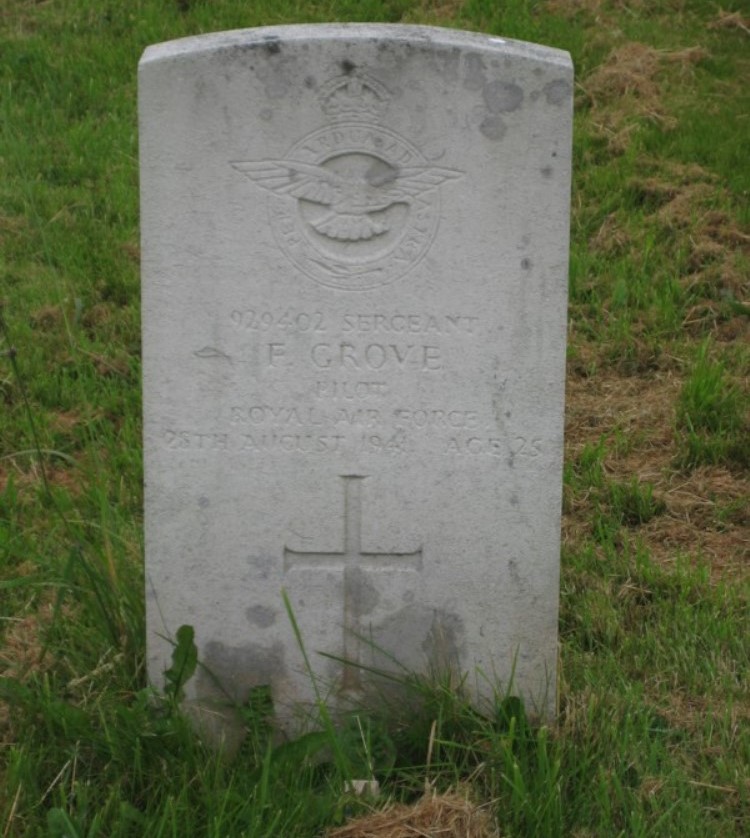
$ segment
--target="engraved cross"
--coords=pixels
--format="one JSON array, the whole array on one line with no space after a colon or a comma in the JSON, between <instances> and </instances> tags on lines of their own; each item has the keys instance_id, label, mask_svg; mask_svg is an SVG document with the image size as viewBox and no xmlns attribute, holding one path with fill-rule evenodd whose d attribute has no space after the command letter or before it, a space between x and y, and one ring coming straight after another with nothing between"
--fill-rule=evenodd
<instances>
[{"instance_id":1,"label":"engraved cross","mask_svg":"<svg viewBox=\"0 0 750 838\"><path fill-rule=\"evenodd\" d=\"M358 573L362 570L374 570L389 568L422 570L422 548L412 552L379 553L364 551L361 544L361 483L366 477L362 475L341 475L344 485L344 550L327 553L300 551L284 547L284 568L286 572L293 567L315 567L328 566L343 570L343 658L345 662L341 685L341 691L360 689L360 637L361 633L358 594Z\"/></svg>"}]
</instances>

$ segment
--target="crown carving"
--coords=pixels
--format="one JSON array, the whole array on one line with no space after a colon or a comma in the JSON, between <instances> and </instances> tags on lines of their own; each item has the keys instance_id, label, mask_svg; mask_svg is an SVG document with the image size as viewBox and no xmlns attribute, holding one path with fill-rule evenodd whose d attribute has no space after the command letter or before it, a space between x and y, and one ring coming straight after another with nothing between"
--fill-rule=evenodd
<instances>
[{"instance_id":1,"label":"crown carving","mask_svg":"<svg viewBox=\"0 0 750 838\"><path fill-rule=\"evenodd\" d=\"M319 94L322 109L328 117L335 120L352 119L380 119L387 109L391 95L385 86L369 76L352 74L335 78L324 85Z\"/></svg>"}]
</instances>

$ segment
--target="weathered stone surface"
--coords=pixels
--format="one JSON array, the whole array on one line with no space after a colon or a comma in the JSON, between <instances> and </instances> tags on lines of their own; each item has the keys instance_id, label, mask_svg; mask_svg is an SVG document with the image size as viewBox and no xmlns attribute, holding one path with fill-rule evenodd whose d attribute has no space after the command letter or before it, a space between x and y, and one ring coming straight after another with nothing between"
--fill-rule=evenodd
<instances>
[{"instance_id":1,"label":"weathered stone surface","mask_svg":"<svg viewBox=\"0 0 750 838\"><path fill-rule=\"evenodd\" d=\"M312 700L312 688L280 593L285 589L324 693L336 702L366 694L374 667L394 668L388 654L416 672L467 672L466 687L481 704L510 681L534 711L551 713L555 699L572 85L572 68L566 52L481 35L418 27L326 24L219 33L149 47L140 66L146 537L149 672L156 684L170 661L170 639L182 623L193 624L204 668L187 688L197 708L246 699L253 686L270 683L283 718Z\"/></svg>"}]
</instances>

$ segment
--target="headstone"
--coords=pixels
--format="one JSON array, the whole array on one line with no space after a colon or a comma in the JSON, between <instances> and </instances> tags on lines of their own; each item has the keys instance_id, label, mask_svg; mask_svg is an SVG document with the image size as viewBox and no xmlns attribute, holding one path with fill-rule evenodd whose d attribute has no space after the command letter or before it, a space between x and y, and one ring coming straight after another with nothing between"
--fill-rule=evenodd
<instances>
[{"instance_id":1,"label":"headstone","mask_svg":"<svg viewBox=\"0 0 750 838\"><path fill-rule=\"evenodd\" d=\"M337 708L368 698L388 671L454 678L481 707L508 689L524 698L531 712L549 716L555 708L571 136L572 68L567 52L495 37L433 28L357 24L277 27L200 36L149 47L140 64L147 623L150 678L161 684L179 625L193 625L202 666L186 689L190 706L208 714L247 700L254 686L269 685L284 724L313 703L314 689L281 591L285 593L322 695Z\"/></svg>"}]
</instances>

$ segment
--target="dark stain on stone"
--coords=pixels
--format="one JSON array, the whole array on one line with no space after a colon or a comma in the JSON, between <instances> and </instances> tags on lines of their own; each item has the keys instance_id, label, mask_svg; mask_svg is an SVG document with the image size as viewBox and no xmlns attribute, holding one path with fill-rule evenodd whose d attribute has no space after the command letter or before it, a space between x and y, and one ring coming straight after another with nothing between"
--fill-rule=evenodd
<instances>
[{"instance_id":1,"label":"dark stain on stone","mask_svg":"<svg viewBox=\"0 0 750 838\"><path fill-rule=\"evenodd\" d=\"M435 610L429 632L421 647L428 658L430 671L438 675L461 672L461 650L464 644L464 629L463 622L458 615L441 610Z\"/></svg>"},{"instance_id":2,"label":"dark stain on stone","mask_svg":"<svg viewBox=\"0 0 750 838\"><path fill-rule=\"evenodd\" d=\"M228 646L216 640L208 643L203 651L202 664L198 671L198 698L229 698L241 704L246 702L252 690L257 687L271 684L274 680L285 673L284 648L280 641L268 647L250 643L243 646Z\"/></svg>"},{"instance_id":3,"label":"dark stain on stone","mask_svg":"<svg viewBox=\"0 0 750 838\"><path fill-rule=\"evenodd\" d=\"M548 179L552 177L553 171L552 166L546 166L541 168L541 173L544 178Z\"/></svg>"},{"instance_id":4,"label":"dark stain on stone","mask_svg":"<svg viewBox=\"0 0 750 838\"><path fill-rule=\"evenodd\" d=\"M423 661L422 644L429 633L433 618L433 610L412 602L404 607L394 612L377 625L369 626L365 634L372 639L372 643L362 644L360 651L361 661L372 669L386 672L399 671L399 663L411 669L419 667Z\"/></svg>"},{"instance_id":5,"label":"dark stain on stone","mask_svg":"<svg viewBox=\"0 0 750 838\"><path fill-rule=\"evenodd\" d=\"M490 112L494 114L514 111L521 106L524 96L523 90L519 85L498 81L494 81L484 85L482 91L485 102Z\"/></svg>"},{"instance_id":6,"label":"dark stain on stone","mask_svg":"<svg viewBox=\"0 0 750 838\"><path fill-rule=\"evenodd\" d=\"M356 66L353 62L348 59L344 59L340 65L342 70L344 74L349 75L356 70Z\"/></svg>"},{"instance_id":7,"label":"dark stain on stone","mask_svg":"<svg viewBox=\"0 0 750 838\"><path fill-rule=\"evenodd\" d=\"M270 99L282 98L289 92L290 84L285 76L284 69L283 70L285 58L280 58L272 63L268 62L258 68L257 73L257 77L263 82L266 96Z\"/></svg>"},{"instance_id":8,"label":"dark stain on stone","mask_svg":"<svg viewBox=\"0 0 750 838\"><path fill-rule=\"evenodd\" d=\"M252 574L253 578L260 578L266 580L269 576L270 570L276 566L277 560L275 557L260 555L250 555L248 558L248 563L253 569Z\"/></svg>"},{"instance_id":9,"label":"dark stain on stone","mask_svg":"<svg viewBox=\"0 0 750 838\"><path fill-rule=\"evenodd\" d=\"M439 74L447 81L457 81L460 62L460 50L457 48L453 48L446 52L440 51L433 53L433 59Z\"/></svg>"},{"instance_id":10,"label":"dark stain on stone","mask_svg":"<svg viewBox=\"0 0 750 838\"><path fill-rule=\"evenodd\" d=\"M314 89L316 86L316 81L314 77L309 75L305 78L304 83L305 87L309 89Z\"/></svg>"},{"instance_id":11,"label":"dark stain on stone","mask_svg":"<svg viewBox=\"0 0 750 838\"><path fill-rule=\"evenodd\" d=\"M481 56L475 53L470 53L466 55L466 66L463 86L469 90L481 90L485 83L485 67Z\"/></svg>"},{"instance_id":12,"label":"dark stain on stone","mask_svg":"<svg viewBox=\"0 0 750 838\"><path fill-rule=\"evenodd\" d=\"M378 625L371 626L366 633L372 642L363 645L360 652L362 663L373 671L398 672L400 664L414 671L425 671L426 658L426 671L439 676L450 672L461 673L461 654L465 641L463 622L459 616L445 610L428 608L415 603L411 603L391 615Z\"/></svg>"},{"instance_id":13,"label":"dark stain on stone","mask_svg":"<svg viewBox=\"0 0 750 838\"><path fill-rule=\"evenodd\" d=\"M204 509L210 506L210 500L204 496L200 496L197 501L199 508Z\"/></svg>"},{"instance_id":14,"label":"dark stain on stone","mask_svg":"<svg viewBox=\"0 0 750 838\"><path fill-rule=\"evenodd\" d=\"M497 141L502 139L505 135L507 131L507 127L501 117L497 115L488 115L479 125L480 132L486 137L491 140Z\"/></svg>"},{"instance_id":15,"label":"dark stain on stone","mask_svg":"<svg viewBox=\"0 0 750 838\"><path fill-rule=\"evenodd\" d=\"M398 177L398 169L376 157L365 173L364 178L370 186L377 187L383 186L396 181Z\"/></svg>"},{"instance_id":16,"label":"dark stain on stone","mask_svg":"<svg viewBox=\"0 0 750 838\"><path fill-rule=\"evenodd\" d=\"M349 591L353 599L352 606L355 614L363 616L371 613L377 605L380 599L380 595L377 589L370 579L368 574L357 568L347 569L349 586Z\"/></svg>"},{"instance_id":17,"label":"dark stain on stone","mask_svg":"<svg viewBox=\"0 0 750 838\"><path fill-rule=\"evenodd\" d=\"M532 266L532 261L528 258L523 258L520 263L523 270L529 270Z\"/></svg>"},{"instance_id":18,"label":"dark stain on stone","mask_svg":"<svg viewBox=\"0 0 750 838\"><path fill-rule=\"evenodd\" d=\"M266 628L273 624L276 620L277 615L275 610L267 606L259 605L246 608L245 615L250 623L261 628Z\"/></svg>"},{"instance_id":19,"label":"dark stain on stone","mask_svg":"<svg viewBox=\"0 0 750 838\"><path fill-rule=\"evenodd\" d=\"M523 583L521 577L519 573L518 564L513 558L508 561L508 570L510 577L514 584L520 587Z\"/></svg>"},{"instance_id":20,"label":"dark stain on stone","mask_svg":"<svg viewBox=\"0 0 750 838\"><path fill-rule=\"evenodd\" d=\"M543 89L548 103L554 105L560 105L570 97L572 90L570 83L564 79L557 79L546 84Z\"/></svg>"},{"instance_id":21,"label":"dark stain on stone","mask_svg":"<svg viewBox=\"0 0 750 838\"><path fill-rule=\"evenodd\" d=\"M272 55L277 54L281 51L281 43L279 38L275 36L268 36L263 39L263 44L265 49L268 53Z\"/></svg>"}]
</instances>

